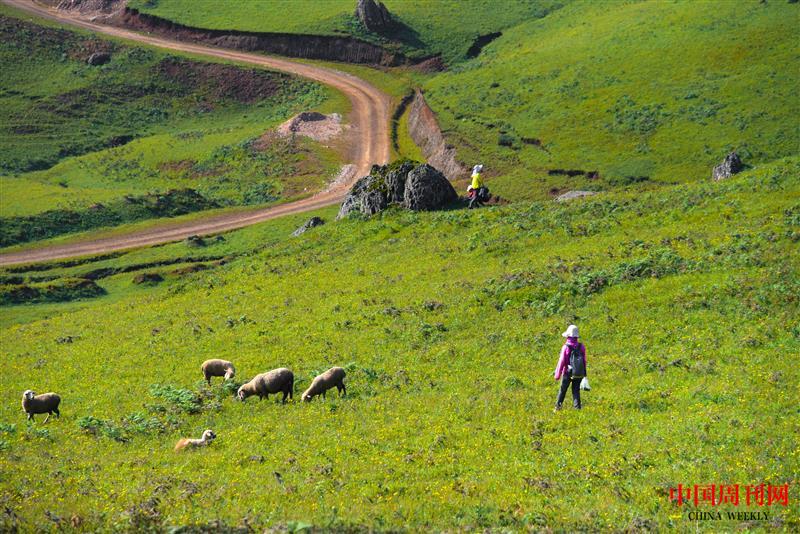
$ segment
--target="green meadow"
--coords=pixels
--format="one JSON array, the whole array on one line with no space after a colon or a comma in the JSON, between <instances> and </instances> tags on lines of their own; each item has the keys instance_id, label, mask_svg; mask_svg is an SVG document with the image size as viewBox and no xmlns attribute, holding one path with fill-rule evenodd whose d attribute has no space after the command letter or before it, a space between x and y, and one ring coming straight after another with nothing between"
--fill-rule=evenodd
<instances>
[{"instance_id":1,"label":"green meadow","mask_svg":"<svg viewBox=\"0 0 800 534\"><path fill-rule=\"evenodd\" d=\"M406 26L401 40L365 37L413 55L443 54L450 68L441 74L337 64L398 99L420 86L462 162L483 162L489 187L511 202L473 211L456 204L441 212L415 213L393 208L373 217L336 218L338 206L273 220L229 233L129 251L0 269L0 348L5 366L0 376L0 531L247 532L251 531L726 532L800 532L798 368L793 362L800 350L800 102L798 98L798 3L622 1L526 2L417 2L385 1ZM214 85L168 81L164 67L177 60L190 70L218 65L115 42L110 64L89 68L80 57L100 40L57 29L66 46L31 25L23 29L0 7L0 25L29 47L24 53L4 41L0 128L34 126L68 134L39 141L25 133L0 137L3 173L0 236L16 248L72 240L161 224L156 217L190 218L306 194L339 164L339 152L309 142L258 144L262 133L302 108L342 112L343 98L315 84L258 70L277 84L275 93L246 103L218 97ZM229 6L179 0L132 0L129 5L182 23L209 28L361 35L352 18L353 1L289 2L244 2ZM591 391L582 393L584 409L553 411L558 385L552 377L566 325L578 324L587 350ZM236 401L235 390L252 375L287 366L296 376L294 400ZM741 505L678 505L669 499L677 485L739 484ZM314 376L334 365L346 368L348 396L299 402ZM25 389L62 395L61 418L27 423L19 402ZM746 485L789 486L788 503L745 504ZM233 360L238 375L206 386L199 367L209 357ZM75 120L53 121L64 110L41 105L93 87ZM80 213L69 234L47 233L43 213L57 209ZM711 168L735 148L746 170L724 181L711 181ZM398 120L396 157L421 158L403 115ZM105 99L119 83L159 90L112 106ZM219 436L208 448L175 453L177 439L199 436L209 427ZM476 36L503 31L473 59L465 53ZM579 188L599 193L560 204L552 196ZM314 214L327 222L295 238L290 233ZM90 145L131 131L135 137L114 148ZM726 512L763 512L761 519L729 519ZM692 520L697 511L723 513L719 520ZM69 140L76 152L60 155Z\"/></svg>"},{"instance_id":2,"label":"green meadow","mask_svg":"<svg viewBox=\"0 0 800 534\"><path fill-rule=\"evenodd\" d=\"M672 183L708 179L712 167L733 148L751 165L798 153L800 142L800 99L797 90L798 5L782 2L651 2L579 2L570 4L547 17L515 26L485 48L482 55L424 83L427 98L465 161L483 160L487 171L499 175L495 187L511 198L536 198L549 190L560 191L572 188L603 190L632 183L646 188L651 181ZM557 169L599 172L599 178L547 174Z\"/></svg>"},{"instance_id":3,"label":"green meadow","mask_svg":"<svg viewBox=\"0 0 800 534\"><path fill-rule=\"evenodd\" d=\"M334 208L318 213L330 222L296 239L288 235L305 217L295 216L209 239L203 247L180 243L97 259L4 270L32 285L75 279L104 268L150 265L95 280L106 294L78 301L4 307L2 340L9 367L0 379L0 496L6 509L2 526L44 529L79 523L82 529L163 529L185 525L360 529L474 529L639 530L739 528L737 522L690 523L685 509L669 503L669 488L681 483L790 484L790 506L771 505L769 522L748 523L747 529L797 530L798 409L791 391L799 377L795 366L775 364L800 349L797 243L800 238L800 162L794 157L759 166L726 182L666 186L654 192L617 192L565 204L543 201L482 210L416 214L393 211L366 221L356 218L333 222ZM584 394L584 410L552 413L557 384L552 376L565 324L579 323L586 344L593 391ZM297 374L294 402L234 400L235 386L253 375L283 365ZM348 396L305 404L297 399L312 377L333 364L348 369ZM18 403L25 388L63 395L61 419L27 425ZM233 360L239 372L233 384L204 386L198 365L211 356ZM198 436L207 427L220 436L209 448L180 455L171 450L179 436ZM143 272L162 274L161 283L134 284L133 277ZM209 264L205 271L178 270L199 263Z\"/></svg>"}]
</instances>

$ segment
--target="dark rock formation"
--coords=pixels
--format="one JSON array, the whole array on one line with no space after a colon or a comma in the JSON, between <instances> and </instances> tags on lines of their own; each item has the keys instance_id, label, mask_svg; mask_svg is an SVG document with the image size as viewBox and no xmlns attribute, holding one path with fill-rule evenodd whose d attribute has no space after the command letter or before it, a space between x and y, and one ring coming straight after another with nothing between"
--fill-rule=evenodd
<instances>
[{"instance_id":1,"label":"dark rock formation","mask_svg":"<svg viewBox=\"0 0 800 534\"><path fill-rule=\"evenodd\" d=\"M319 217L314 216L305 223L296 229L292 234L292 236L298 236L304 233L309 229L314 227L319 226L324 224L324 220Z\"/></svg>"},{"instance_id":2,"label":"dark rock formation","mask_svg":"<svg viewBox=\"0 0 800 534\"><path fill-rule=\"evenodd\" d=\"M712 176L713 180L717 181L728 178L735 174L739 173L744 167L740 158L735 151L727 155L721 163L713 168Z\"/></svg>"},{"instance_id":3,"label":"dark rock formation","mask_svg":"<svg viewBox=\"0 0 800 534\"><path fill-rule=\"evenodd\" d=\"M359 212L366 215L372 215L387 208L391 204L398 204L413 211L427 211L437 209L457 200L458 196L450 183L442 173L427 164L417 164L407 161L385 166L373 166L371 173L354 184L341 206L338 218L342 218L353 212Z\"/></svg>"},{"instance_id":4,"label":"dark rock formation","mask_svg":"<svg viewBox=\"0 0 800 534\"><path fill-rule=\"evenodd\" d=\"M455 148L451 145L447 144L441 131L435 114L427 104L421 92L417 90L409 107L408 126L409 134L429 163L442 172L449 180L454 181L468 176L468 169L457 160Z\"/></svg>"},{"instance_id":5,"label":"dark rock formation","mask_svg":"<svg viewBox=\"0 0 800 534\"><path fill-rule=\"evenodd\" d=\"M405 208L415 211L428 211L436 209L456 200L458 197L453 187L441 172L427 164L424 164L413 169L407 176L403 204Z\"/></svg>"},{"instance_id":6,"label":"dark rock formation","mask_svg":"<svg viewBox=\"0 0 800 534\"><path fill-rule=\"evenodd\" d=\"M367 30L378 33L385 31L392 27L392 19L390 13L383 3L377 0L358 0L355 15L362 23Z\"/></svg>"},{"instance_id":7,"label":"dark rock formation","mask_svg":"<svg viewBox=\"0 0 800 534\"><path fill-rule=\"evenodd\" d=\"M99 52L91 54L87 60L87 64L93 66L97 66L102 65L108 63L111 59L111 55L107 53Z\"/></svg>"}]
</instances>

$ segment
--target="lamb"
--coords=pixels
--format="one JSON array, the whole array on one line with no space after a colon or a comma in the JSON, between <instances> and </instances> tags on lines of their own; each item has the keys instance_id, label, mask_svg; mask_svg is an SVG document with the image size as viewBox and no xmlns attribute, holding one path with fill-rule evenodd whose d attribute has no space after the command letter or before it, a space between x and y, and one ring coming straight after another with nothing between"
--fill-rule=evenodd
<instances>
[{"instance_id":1,"label":"lamb","mask_svg":"<svg viewBox=\"0 0 800 534\"><path fill-rule=\"evenodd\" d=\"M235 374L235 369L232 363L228 361L219 359L211 359L206 361L201 365L201 369L208 384L211 385L211 377L224 377L224 380L228 380L233 378Z\"/></svg>"},{"instance_id":2,"label":"lamb","mask_svg":"<svg viewBox=\"0 0 800 534\"><path fill-rule=\"evenodd\" d=\"M183 438L176 443L174 450L176 451L180 451L187 448L194 448L208 445L216 438L216 434L212 430L208 429L203 432L201 439Z\"/></svg>"},{"instance_id":3,"label":"lamb","mask_svg":"<svg viewBox=\"0 0 800 534\"><path fill-rule=\"evenodd\" d=\"M314 378L311 384L301 397L303 401L307 402L312 400L314 396L321 395L325 398L327 391L335 386L341 395L346 395L346 389L343 381L346 375L345 370L340 367L334 367Z\"/></svg>"},{"instance_id":4,"label":"lamb","mask_svg":"<svg viewBox=\"0 0 800 534\"><path fill-rule=\"evenodd\" d=\"M286 402L287 397L293 398L294 377L293 372L286 368L279 368L268 372L260 374L256 376L247 383L241 386L237 393L238 398L243 402L248 396L258 395L260 399L267 398L269 394L273 394L283 392L283 397L282 402Z\"/></svg>"},{"instance_id":5,"label":"lamb","mask_svg":"<svg viewBox=\"0 0 800 534\"><path fill-rule=\"evenodd\" d=\"M56 393L48 393L37 395L31 390L27 390L23 393L22 402L23 409L27 415L27 420L35 420L33 415L46 413L48 414L44 422L46 424L50 416L54 413L60 418L59 406L61 399Z\"/></svg>"}]
</instances>

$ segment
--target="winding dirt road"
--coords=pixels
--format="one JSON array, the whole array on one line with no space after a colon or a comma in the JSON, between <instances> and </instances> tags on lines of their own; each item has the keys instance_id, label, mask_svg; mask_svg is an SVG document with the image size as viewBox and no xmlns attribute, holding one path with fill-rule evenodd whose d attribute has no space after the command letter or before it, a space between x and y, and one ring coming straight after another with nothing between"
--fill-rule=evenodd
<instances>
[{"instance_id":1,"label":"winding dirt road","mask_svg":"<svg viewBox=\"0 0 800 534\"><path fill-rule=\"evenodd\" d=\"M188 222L167 222L163 225L122 235L80 242L48 246L0 255L0 265L31 263L71 257L96 254L181 240L192 235L205 235L236 229L281 216L308 211L340 202L356 178L368 174L371 164L388 162L390 151L389 126L391 107L391 98L370 84L352 75L331 69L299 63L284 59L165 39L92 22L36 4L31 0L0 0L5 4L43 18L65 23L100 33L162 48L246 63L294 74L328 85L344 93L351 101L351 152L355 169L348 180L338 181L335 186L309 198L267 208L215 216Z\"/></svg>"}]
</instances>

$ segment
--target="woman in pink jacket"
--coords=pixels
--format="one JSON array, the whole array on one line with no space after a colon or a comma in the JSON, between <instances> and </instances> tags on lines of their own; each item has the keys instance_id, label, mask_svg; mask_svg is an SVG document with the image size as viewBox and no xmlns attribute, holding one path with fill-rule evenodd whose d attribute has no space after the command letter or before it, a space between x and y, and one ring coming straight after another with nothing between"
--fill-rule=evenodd
<instances>
[{"instance_id":1,"label":"woman in pink jacket","mask_svg":"<svg viewBox=\"0 0 800 534\"><path fill-rule=\"evenodd\" d=\"M573 406L577 409L581 409L580 388L580 382L586 375L586 347L578 341L579 336L578 327L571 324L562 335L566 340L561 350L559 358L554 375L555 380L561 379L561 384L554 412L560 410L568 389L571 385L573 401Z\"/></svg>"}]
</instances>

